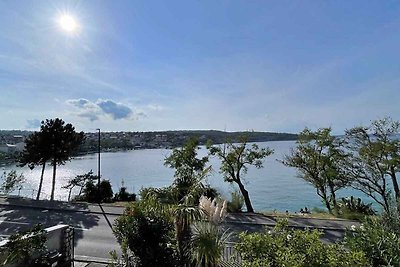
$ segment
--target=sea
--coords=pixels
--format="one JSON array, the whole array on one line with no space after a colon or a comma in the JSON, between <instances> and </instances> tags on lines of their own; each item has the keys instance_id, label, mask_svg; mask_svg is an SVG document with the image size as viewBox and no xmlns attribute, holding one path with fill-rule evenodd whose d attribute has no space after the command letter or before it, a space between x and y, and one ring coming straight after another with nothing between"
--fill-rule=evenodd
<instances>
[{"instance_id":1,"label":"sea","mask_svg":"<svg viewBox=\"0 0 400 267\"><path fill-rule=\"evenodd\" d=\"M247 173L242 177L249 192L251 200L256 211L298 212L301 208L307 207L310 211L313 208L325 208L314 188L298 176L296 169L284 166L280 161L296 146L295 141L275 141L256 143L261 147L268 147L274 150L274 154L266 158L261 170L250 166ZM162 187L170 185L174 178L174 170L164 166L164 160L173 151L169 149L145 149L143 150L133 150L117 152L109 152L101 153L101 177L110 181L113 187L114 192L118 191L121 186L125 186L131 192L138 193L142 187ZM57 167L57 176L55 194L57 200L68 200L68 189L62 188L68 180L78 175L86 173L92 170L96 175L98 170L98 154L91 154L74 158L63 165ZM32 170L26 167L21 168L14 164L1 167L3 172L13 170L23 174L26 180L21 190L16 190L13 194L29 197L35 197L39 182L41 171L41 165ZM216 188L224 198L229 200L233 191L238 190L234 185L224 182L223 177L219 170L219 159L211 158L209 163L213 168L206 180L210 185ZM44 177L42 199L49 199L51 189L52 173L52 166L47 165ZM368 200L364 195L352 189L345 189L338 192L339 198L352 195ZM206 155L208 150L204 147L200 147L198 157ZM72 192L77 195L78 188Z\"/></svg>"}]
</instances>

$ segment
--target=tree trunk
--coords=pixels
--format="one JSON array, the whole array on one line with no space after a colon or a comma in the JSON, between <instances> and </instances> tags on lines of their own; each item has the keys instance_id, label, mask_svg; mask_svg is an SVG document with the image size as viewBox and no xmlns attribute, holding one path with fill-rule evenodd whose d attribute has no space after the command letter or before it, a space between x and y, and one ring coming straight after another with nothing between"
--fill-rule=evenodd
<instances>
[{"instance_id":1,"label":"tree trunk","mask_svg":"<svg viewBox=\"0 0 400 267\"><path fill-rule=\"evenodd\" d=\"M325 204L326 208L327 208L329 213L332 214L333 214L332 212L332 208L330 204L330 202L327 196L327 194L325 190L320 190L321 192L322 193L318 194L322 199Z\"/></svg>"},{"instance_id":2,"label":"tree trunk","mask_svg":"<svg viewBox=\"0 0 400 267\"><path fill-rule=\"evenodd\" d=\"M70 188L68 198L68 203L70 201L71 193L73 188Z\"/></svg>"},{"instance_id":3,"label":"tree trunk","mask_svg":"<svg viewBox=\"0 0 400 267\"><path fill-rule=\"evenodd\" d=\"M52 183L51 198L50 200L54 200L55 185L56 177L56 160L53 160L53 178Z\"/></svg>"},{"instance_id":4,"label":"tree trunk","mask_svg":"<svg viewBox=\"0 0 400 267\"><path fill-rule=\"evenodd\" d=\"M43 161L41 176L38 190L36 200L39 200L40 198L40 192L41 194L43 180L44 174L46 164L46 160L44 163Z\"/></svg>"},{"instance_id":5,"label":"tree trunk","mask_svg":"<svg viewBox=\"0 0 400 267\"><path fill-rule=\"evenodd\" d=\"M189 262L189 260L187 257L187 252L188 246L190 239L190 228L186 221L178 216L175 219L176 241L177 239L178 250L180 261L183 266Z\"/></svg>"},{"instance_id":6,"label":"tree trunk","mask_svg":"<svg viewBox=\"0 0 400 267\"><path fill-rule=\"evenodd\" d=\"M242 194L244 198L245 203L247 211L253 213L254 211L253 207L252 206L248 191L245 188L243 184L239 181L237 183Z\"/></svg>"},{"instance_id":7,"label":"tree trunk","mask_svg":"<svg viewBox=\"0 0 400 267\"><path fill-rule=\"evenodd\" d=\"M330 182L329 187L331 195L331 198L330 199L332 200L333 208L336 212L338 212L338 208L337 204L336 195L333 187L334 187Z\"/></svg>"},{"instance_id":8,"label":"tree trunk","mask_svg":"<svg viewBox=\"0 0 400 267\"><path fill-rule=\"evenodd\" d=\"M396 201L399 201L400 199L400 192L398 183L396 178L396 174L395 170L393 166L391 166L390 171L390 175L392 180L393 186L393 187L395 194Z\"/></svg>"}]
</instances>

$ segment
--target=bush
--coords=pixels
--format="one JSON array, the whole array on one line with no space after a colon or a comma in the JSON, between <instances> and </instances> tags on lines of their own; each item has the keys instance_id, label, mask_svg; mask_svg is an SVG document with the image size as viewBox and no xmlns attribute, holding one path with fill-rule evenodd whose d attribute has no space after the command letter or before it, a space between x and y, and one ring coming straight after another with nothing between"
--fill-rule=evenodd
<instances>
[{"instance_id":1,"label":"bush","mask_svg":"<svg viewBox=\"0 0 400 267\"><path fill-rule=\"evenodd\" d=\"M242 210L244 203L244 198L240 192L236 190L237 191L231 192L231 201L229 201L227 207L227 211L233 213L238 212L242 212Z\"/></svg>"},{"instance_id":2,"label":"bush","mask_svg":"<svg viewBox=\"0 0 400 267\"><path fill-rule=\"evenodd\" d=\"M343 198L338 202L338 216L343 218L350 219L362 220L365 216L375 215L375 212L372 207L372 203L367 203L369 204L364 203L360 198L355 199L352 195L351 197Z\"/></svg>"},{"instance_id":3,"label":"bush","mask_svg":"<svg viewBox=\"0 0 400 267\"><path fill-rule=\"evenodd\" d=\"M100 183L100 184L99 188L92 180L87 181L81 197L76 198L76 200L80 200L89 202L93 203L102 202L110 203L113 199L113 193L111 183L107 180L103 179Z\"/></svg>"},{"instance_id":4,"label":"bush","mask_svg":"<svg viewBox=\"0 0 400 267\"><path fill-rule=\"evenodd\" d=\"M238 236L240 241L236 247L242 257L243 267L272 266L276 267L285 266L301 267L310 266L314 267L321 266L350 266L368 266L368 262L363 252L347 250L344 246L339 244L327 245L321 242L320 238L322 233L316 230L311 231L307 230L292 230L287 228L287 221L280 221L274 229L275 230L264 233L242 233Z\"/></svg>"},{"instance_id":5,"label":"bush","mask_svg":"<svg viewBox=\"0 0 400 267\"><path fill-rule=\"evenodd\" d=\"M23 184L25 183L25 178L23 174L18 175L16 171L14 170L13 170L8 173L4 172L2 176L1 175L2 183L0 187L0 191L6 194L9 194L15 190L19 190L23 188Z\"/></svg>"},{"instance_id":6,"label":"bush","mask_svg":"<svg viewBox=\"0 0 400 267\"><path fill-rule=\"evenodd\" d=\"M115 194L114 199L114 201L135 201L136 199L136 194L127 192L127 188L125 187L121 187L119 192Z\"/></svg>"},{"instance_id":7,"label":"bush","mask_svg":"<svg viewBox=\"0 0 400 267\"><path fill-rule=\"evenodd\" d=\"M191 238L192 260L200 266L219 266L218 264L222 257L225 244L229 239L231 235L226 232L222 231L220 227L210 222L206 221L200 221L193 224L193 230Z\"/></svg>"},{"instance_id":8,"label":"bush","mask_svg":"<svg viewBox=\"0 0 400 267\"><path fill-rule=\"evenodd\" d=\"M348 247L352 249L356 249L364 252L367 258L369 259L373 266L400 266L400 242L399 223L400 221L398 217L397 218L392 216L388 217L384 216L385 217L377 217L367 218L365 222L359 227L353 227L352 231L348 231L345 238Z\"/></svg>"},{"instance_id":9,"label":"bush","mask_svg":"<svg viewBox=\"0 0 400 267\"><path fill-rule=\"evenodd\" d=\"M125 210L122 216L117 218L113 229L115 235L122 245L120 246L128 248L133 253L134 257L130 261L137 266L162 266L169 267L176 266L176 257L173 248L173 223L161 212L158 209L154 202L146 201L138 201L130 204Z\"/></svg>"},{"instance_id":10,"label":"bush","mask_svg":"<svg viewBox=\"0 0 400 267\"><path fill-rule=\"evenodd\" d=\"M47 251L45 243L47 239L46 232L39 223L29 230L12 235L8 239L8 243L0 249L0 253L1 257L0 266L5 266L18 263L21 266L51 266L46 264L46 259L45 255Z\"/></svg>"}]
</instances>

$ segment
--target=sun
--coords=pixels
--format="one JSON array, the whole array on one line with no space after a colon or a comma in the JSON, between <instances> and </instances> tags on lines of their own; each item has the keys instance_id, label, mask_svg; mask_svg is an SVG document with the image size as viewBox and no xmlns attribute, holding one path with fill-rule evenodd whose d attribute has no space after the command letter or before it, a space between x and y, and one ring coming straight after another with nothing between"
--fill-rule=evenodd
<instances>
[{"instance_id":1,"label":"sun","mask_svg":"<svg viewBox=\"0 0 400 267\"><path fill-rule=\"evenodd\" d=\"M78 24L76 20L73 16L66 14L62 14L58 19L58 23L61 29L67 32L72 33L77 31L78 29Z\"/></svg>"}]
</instances>

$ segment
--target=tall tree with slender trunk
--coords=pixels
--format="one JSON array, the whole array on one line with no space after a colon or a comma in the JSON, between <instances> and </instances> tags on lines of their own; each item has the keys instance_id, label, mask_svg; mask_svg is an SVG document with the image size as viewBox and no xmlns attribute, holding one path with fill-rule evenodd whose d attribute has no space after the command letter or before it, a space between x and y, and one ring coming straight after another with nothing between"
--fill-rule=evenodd
<instances>
[{"instance_id":1,"label":"tall tree with slender trunk","mask_svg":"<svg viewBox=\"0 0 400 267\"><path fill-rule=\"evenodd\" d=\"M49 156L53 170L52 187L50 199L54 201L54 197L56 178L56 171L57 165L62 165L71 158L73 154L77 149L84 139L84 132L77 133L71 123L66 124L62 119L57 118L55 119L46 119L46 121L42 121L41 129L40 133L49 145Z\"/></svg>"},{"instance_id":2,"label":"tall tree with slender trunk","mask_svg":"<svg viewBox=\"0 0 400 267\"><path fill-rule=\"evenodd\" d=\"M317 193L321 198L329 212L332 213L338 208L336 198L336 191L348 185L348 181L342 171L341 167L347 155L342 148L342 141L331 135L331 128L323 128L316 131L312 131L306 128L299 135L296 148L292 150L290 155L285 156L282 162L285 166L294 167L298 170L300 178L311 184L316 189Z\"/></svg>"},{"instance_id":3,"label":"tall tree with slender trunk","mask_svg":"<svg viewBox=\"0 0 400 267\"><path fill-rule=\"evenodd\" d=\"M32 169L36 166L40 166L42 167L40 179L36 199L39 200L42 189L43 180L46 164L50 158L49 149L49 144L47 139L39 132L34 132L26 138L25 142L25 146L18 160L20 166L24 166L28 165L29 168Z\"/></svg>"},{"instance_id":4,"label":"tall tree with slender trunk","mask_svg":"<svg viewBox=\"0 0 400 267\"><path fill-rule=\"evenodd\" d=\"M347 148L351 153L351 157L349 157L347 167L347 175L352 179L352 187L361 191L372 198L383 207L386 212L390 212L391 199L400 202L400 192L397 175L400 171L400 142L399 138L400 132L400 122L389 118L382 119L373 121L369 127L355 127L346 131Z\"/></svg>"},{"instance_id":5,"label":"tall tree with slender trunk","mask_svg":"<svg viewBox=\"0 0 400 267\"><path fill-rule=\"evenodd\" d=\"M248 145L246 136L242 136L237 144L230 142L227 143L222 146L209 146L210 155L216 155L221 161L220 171L224 176L225 181L231 183L236 183L244 198L245 204L248 212L254 212L249 193L244 184L243 177L247 172L249 166L253 166L257 168L263 168L263 159L269 155L273 154L273 150L269 148L259 148L257 144Z\"/></svg>"}]
</instances>

